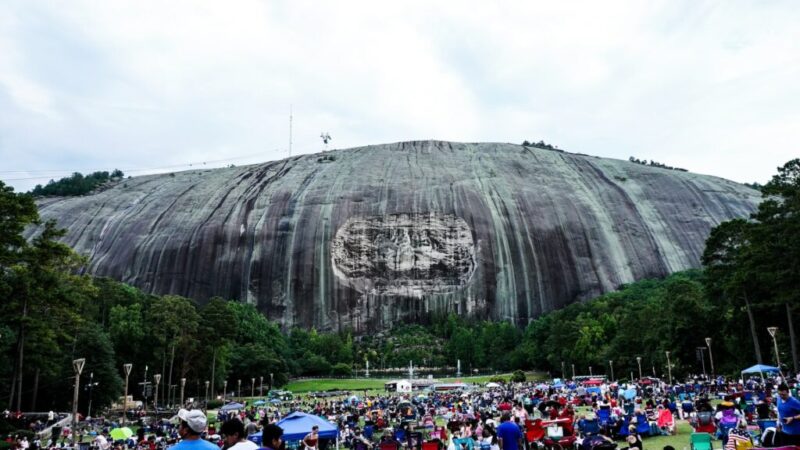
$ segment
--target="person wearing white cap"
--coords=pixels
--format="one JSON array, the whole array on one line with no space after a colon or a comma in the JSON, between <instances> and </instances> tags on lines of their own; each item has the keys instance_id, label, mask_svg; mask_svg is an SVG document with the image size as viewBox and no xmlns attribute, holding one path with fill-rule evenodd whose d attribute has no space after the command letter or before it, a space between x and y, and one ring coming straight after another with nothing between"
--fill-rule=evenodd
<instances>
[{"instance_id":1,"label":"person wearing white cap","mask_svg":"<svg viewBox=\"0 0 800 450\"><path fill-rule=\"evenodd\" d=\"M207 418L205 414L202 410L189 410L181 409L177 415L180 421L178 428L178 433L181 438L181 442L171 447L171 450L219 450L217 446L205 440L201 439L201 434L205 431L207 424Z\"/></svg>"}]
</instances>

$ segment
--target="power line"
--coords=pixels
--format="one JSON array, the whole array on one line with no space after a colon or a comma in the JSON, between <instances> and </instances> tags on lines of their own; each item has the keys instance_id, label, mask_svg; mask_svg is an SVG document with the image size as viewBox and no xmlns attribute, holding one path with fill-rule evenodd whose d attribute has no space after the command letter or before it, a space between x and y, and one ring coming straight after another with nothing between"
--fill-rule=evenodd
<instances>
[{"instance_id":1,"label":"power line","mask_svg":"<svg viewBox=\"0 0 800 450\"><path fill-rule=\"evenodd\" d=\"M192 167L196 165L203 165L244 159L256 156L263 156L263 152L231 158L190 163L148 168L120 169L125 173L136 172L142 172L184 167ZM59 174L71 174L76 172L80 172L80 170L13 170L11 171L0 171L0 173L39 173L44 172L51 173L51 175L36 177L32 177L5 179L5 181L12 181L33 180L50 178ZM91 171L87 171L86 173L91 173Z\"/></svg>"}]
</instances>

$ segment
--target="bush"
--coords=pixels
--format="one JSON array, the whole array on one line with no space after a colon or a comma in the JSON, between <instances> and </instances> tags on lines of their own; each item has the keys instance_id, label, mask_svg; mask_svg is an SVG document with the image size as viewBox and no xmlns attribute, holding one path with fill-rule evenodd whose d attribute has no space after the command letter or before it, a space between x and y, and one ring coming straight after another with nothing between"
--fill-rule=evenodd
<instances>
[{"instance_id":1,"label":"bush","mask_svg":"<svg viewBox=\"0 0 800 450\"><path fill-rule=\"evenodd\" d=\"M525 373L521 370L517 370L515 371L514 371L511 377L511 381L513 382L517 382L521 383L526 381L526 377Z\"/></svg>"},{"instance_id":2,"label":"bush","mask_svg":"<svg viewBox=\"0 0 800 450\"><path fill-rule=\"evenodd\" d=\"M336 363L332 368L332 375L337 376L343 376L348 377L352 376L352 370L349 364L343 363Z\"/></svg>"},{"instance_id":3,"label":"bush","mask_svg":"<svg viewBox=\"0 0 800 450\"><path fill-rule=\"evenodd\" d=\"M505 378L501 376L492 376L489 380L490 382L499 383L507 383L508 380Z\"/></svg>"}]
</instances>

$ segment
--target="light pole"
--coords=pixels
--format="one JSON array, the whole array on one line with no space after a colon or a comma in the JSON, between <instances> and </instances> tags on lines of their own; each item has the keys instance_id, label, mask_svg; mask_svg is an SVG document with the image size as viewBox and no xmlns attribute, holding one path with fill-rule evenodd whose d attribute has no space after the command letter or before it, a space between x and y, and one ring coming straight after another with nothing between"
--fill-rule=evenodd
<instances>
[{"instance_id":1,"label":"light pole","mask_svg":"<svg viewBox=\"0 0 800 450\"><path fill-rule=\"evenodd\" d=\"M263 376L264 375L260 376L260 397L263 397Z\"/></svg>"},{"instance_id":2,"label":"light pole","mask_svg":"<svg viewBox=\"0 0 800 450\"><path fill-rule=\"evenodd\" d=\"M609 360L610 372L611 377L611 381L614 381L613 363L613 360Z\"/></svg>"},{"instance_id":3,"label":"light pole","mask_svg":"<svg viewBox=\"0 0 800 450\"><path fill-rule=\"evenodd\" d=\"M776 334L778 329L777 327L768 327L767 329L773 341L775 351L777 366L780 372L781 366L776 338Z\"/></svg>"},{"instance_id":4,"label":"light pole","mask_svg":"<svg viewBox=\"0 0 800 450\"><path fill-rule=\"evenodd\" d=\"M573 364L571 364L572 374L572 378L574 381L575 377L575 365Z\"/></svg>"},{"instance_id":5,"label":"light pole","mask_svg":"<svg viewBox=\"0 0 800 450\"><path fill-rule=\"evenodd\" d=\"M210 382L211 381L207 380L205 382L205 401L204 412L207 408L208 398L208 394L209 390Z\"/></svg>"},{"instance_id":6,"label":"light pole","mask_svg":"<svg viewBox=\"0 0 800 450\"><path fill-rule=\"evenodd\" d=\"M226 399L227 393L227 386L228 382L226 379L223 384L223 397L222 399L224 405Z\"/></svg>"},{"instance_id":7,"label":"light pole","mask_svg":"<svg viewBox=\"0 0 800 450\"><path fill-rule=\"evenodd\" d=\"M671 365L670 358L670 351L665 351L666 358L667 360L668 376L669 384L672 385Z\"/></svg>"},{"instance_id":8,"label":"light pole","mask_svg":"<svg viewBox=\"0 0 800 450\"><path fill-rule=\"evenodd\" d=\"M157 406L158 396L158 391L161 378L161 374L155 374L154 377L155 390L154 393L155 394L154 399L154 408L156 411L156 415L158 412Z\"/></svg>"},{"instance_id":9,"label":"light pole","mask_svg":"<svg viewBox=\"0 0 800 450\"><path fill-rule=\"evenodd\" d=\"M255 378L253 378L255 377L251 378L251 398L254 397Z\"/></svg>"},{"instance_id":10,"label":"light pole","mask_svg":"<svg viewBox=\"0 0 800 450\"><path fill-rule=\"evenodd\" d=\"M89 394L89 402L88 406L87 417L91 417L92 402L93 394L92 396L93 390L93 388L96 383L93 382L93 372L90 373Z\"/></svg>"},{"instance_id":11,"label":"light pole","mask_svg":"<svg viewBox=\"0 0 800 450\"><path fill-rule=\"evenodd\" d=\"M145 412L146 412L147 398L147 377L148 367L146 364L145 368L143 382L142 384L143 388L143 395L144 399L143 406Z\"/></svg>"},{"instance_id":12,"label":"light pole","mask_svg":"<svg viewBox=\"0 0 800 450\"><path fill-rule=\"evenodd\" d=\"M270 382L269 386L270 392L273 388L274 378L274 374L272 373L270 373Z\"/></svg>"},{"instance_id":13,"label":"light pole","mask_svg":"<svg viewBox=\"0 0 800 450\"><path fill-rule=\"evenodd\" d=\"M639 378L640 381L642 378L642 373L641 362L642 358L639 356L636 357L636 358L638 366Z\"/></svg>"},{"instance_id":14,"label":"light pole","mask_svg":"<svg viewBox=\"0 0 800 450\"><path fill-rule=\"evenodd\" d=\"M240 398L241 398L241 379L238 379L237 397Z\"/></svg>"},{"instance_id":15,"label":"light pole","mask_svg":"<svg viewBox=\"0 0 800 450\"><path fill-rule=\"evenodd\" d=\"M705 340L709 353L709 357L711 369L711 374L712 378L714 377L715 373L712 350L711 349L711 344L712 340L710 337L706 337Z\"/></svg>"},{"instance_id":16,"label":"light pole","mask_svg":"<svg viewBox=\"0 0 800 450\"><path fill-rule=\"evenodd\" d=\"M565 372L565 362L563 361L561 361L562 377L562 379L566 379Z\"/></svg>"},{"instance_id":17,"label":"light pole","mask_svg":"<svg viewBox=\"0 0 800 450\"><path fill-rule=\"evenodd\" d=\"M80 376L82 371L85 364L85 358L81 358L79 359L73 360L73 367L75 374L75 383L73 397L72 420L72 424L73 436L77 428L77 422L78 400L79 396Z\"/></svg>"},{"instance_id":18,"label":"light pole","mask_svg":"<svg viewBox=\"0 0 800 450\"><path fill-rule=\"evenodd\" d=\"M123 413L122 424L125 424L126 421L128 401L127 397L129 381L129 377L132 367L132 363L125 363L123 367L125 375L125 387L123 409Z\"/></svg>"},{"instance_id":19,"label":"light pole","mask_svg":"<svg viewBox=\"0 0 800 450\"><path fill-rule=\"evenodd\" d=\"M700 353L701 359L701 364L704 378L708 377L706 373L704 353L706 349L705 347L697 347L697 349Z\"/></svg>"},{"instance_id":20,"label":"light pole","mask_svg":"<svg viewBox=\"0 0 800 450\"><path fill-rule=\"evenodd\" d=\"M184 394L185 390L186 378L181 378L180 381L181 390L180 393L180 407L183 408L184 406Z\"/></svg>"}]
</instances>

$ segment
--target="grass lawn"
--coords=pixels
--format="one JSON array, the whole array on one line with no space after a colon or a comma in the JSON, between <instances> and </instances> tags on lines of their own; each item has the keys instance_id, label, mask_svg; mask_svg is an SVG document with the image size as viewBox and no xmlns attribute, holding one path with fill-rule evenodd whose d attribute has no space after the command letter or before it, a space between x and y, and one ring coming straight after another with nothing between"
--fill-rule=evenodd
<instances>
[{"instance_id":1,"label":"grass lawn","mask_svg":"<svg viewBox=\"0 0 800 450\"><path fill-rule=\"evenodd\" d=\"M323 379L317 379L299 380L293 381L282 388L295 393L302 393L314 391L340 390L357 391L369 390L370 391L383 391L384 383L391 379L367 379L363 378L341 379ZM468 383L476 383L483 384L488 382L494 375L483 375L485 376L466 377L454 378L456 377L437 378L438 381L447 383L461 381ZM535 373L527 373L528 381L544 380L546 375ZM498 375L507 379L512 375L507 373Z\"/></svg>"}]
</instances>

